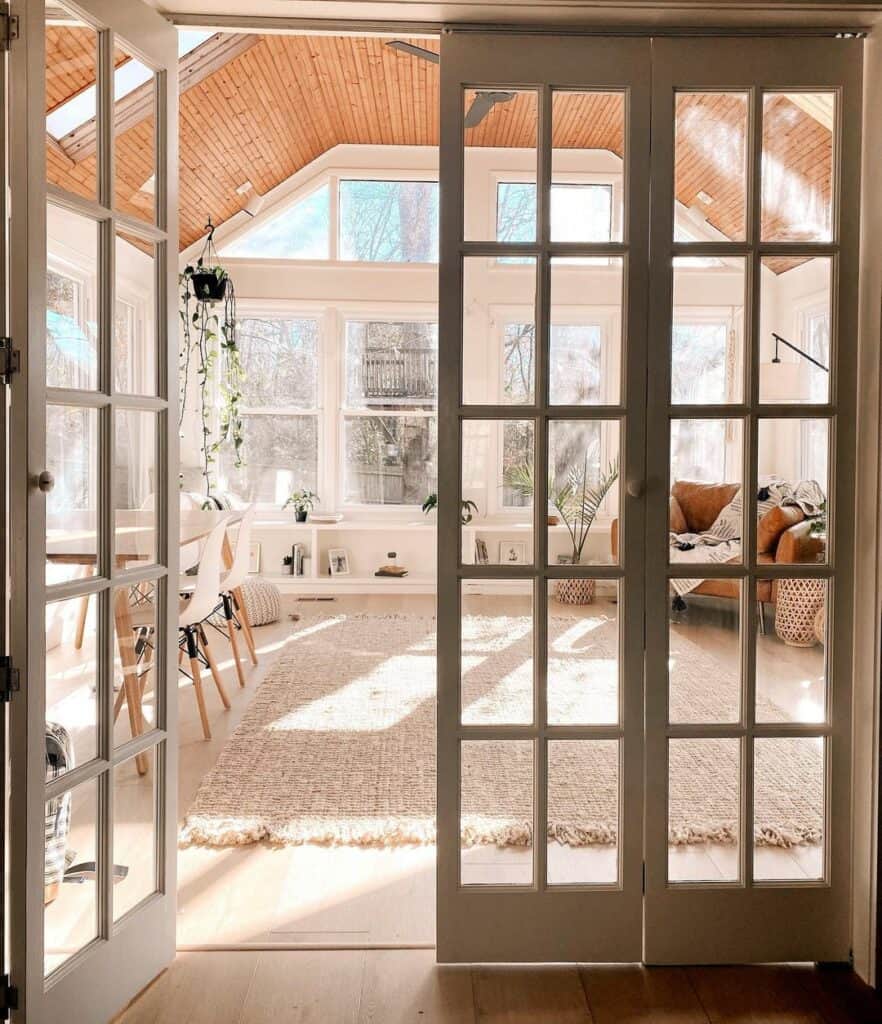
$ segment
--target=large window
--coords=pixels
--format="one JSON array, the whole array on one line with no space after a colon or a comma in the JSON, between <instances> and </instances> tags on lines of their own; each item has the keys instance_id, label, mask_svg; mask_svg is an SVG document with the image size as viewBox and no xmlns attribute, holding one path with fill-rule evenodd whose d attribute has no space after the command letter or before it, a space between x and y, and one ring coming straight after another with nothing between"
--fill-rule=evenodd
<instances>
[{"instance_id":1,"label":"large window","mask_svg":"<svg viewBox=\"0 0 882 1024\"><path fill-rule=\"evenodd\" d=\"M348 321L345 326L343 407L341 412L343 464L342 499L346 505L418 505L437 487L437 324L422 322L371 321Z\"/></svg>"},{"instance_id":2,"label":"large window","mask_svg":"<svg viewBox=\"0 0 882 1024\"><path fill-rule=\"evenodd\" d=\"M438 220L439 200L438 183L433 181L367 180L346 179L339 181L339 259L366 262L438 262Z\"/></svg>"},{"instance_id":3,"label":"large window","mask_svg":"<svg viewBox=\"0 0 882 1024\"><path fill-rule=\"evenodd\" d=\"M551 221L552 237L557 241L601 242L610 240L612 233L612 185L592 183L554 183L551 187ZM496 238L502 242L530 242L535 240L536 210L536 185L528 182L499 182L497 186L496 207Z\"/></svg>"},{"instance_id":4,"label":"large window","mask_svg":"<svg viewBox=\"0 0 882 1024\"><path fill-rule=\"evenodd\" d=\"M330 258L330 186L326 183L313 192L232 242L221 248L222 255L232 257L319 260Z\"/></svg>"},{"instance_id":5,"label":"large window","mask_svg":"<svg viewBox=\"0 0 882 1024\"><path fill-rule=\"evenodd\" d=\"M250 501L281 506L292 491L306 488L317 491L319 471L319 322L314 318L278 315L244 317L239 320L239 341L245 377L242 404L246 464L237 470L231 453L224 449L220 461L221 485Z\"/></svg>"}]
</instances>

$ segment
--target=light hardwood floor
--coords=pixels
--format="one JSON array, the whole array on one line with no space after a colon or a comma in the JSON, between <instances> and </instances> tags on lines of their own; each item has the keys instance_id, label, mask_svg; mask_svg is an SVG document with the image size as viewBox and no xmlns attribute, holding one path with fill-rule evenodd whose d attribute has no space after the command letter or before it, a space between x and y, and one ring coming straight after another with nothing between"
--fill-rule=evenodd
<instances>
[{"instance_id":1,"label":"light hardwood floor","mask_svg":"<svg viewBox=\"0 0 882 1024\"><path fill-rule=\"evenodd\" d=\"M192 848L179 851L179 946L192 949L213 945L431 945L435 937L434 848L367 849L305 846L279 848L257 845L223 849ZM204 741L191 685L182 680L179 696L180 719L179 808L183 817L198 787L253 698L264 675L297 627L288 613L393 612L433 615L435 598L427 595L402 598L367 595L341 597L333 602L299 602L287 597L281 622L255 630L261 665L248 671L246 688L238 687L227 645L218 637L214 643L233 707L226 712L209 682L206 689L213 739ZM148 888L153 864L143 855L149 844L152 775L139 778L132 766L120 773L115 861L129 867L129 877L115 889L122 906L135 900ZM822 648L803 650L785 647L774 635L769 621L769 636L759 642L769 696L782 707L797 709L822 698ZM54 966L90 938L94 919L89 886L63 886L59 899L46 910L50 966ZM673 629L708 648L723 661L738 658L731 604L693 601ZM727 846L708 844L671 848L672 878L718 879L731 874L735 849ZM484 847L466 851L466 862L473 881L529 881L530 851ZM608 847L567 848L552 844L549 851L562 879L608 881L615 871L615 851ZM817 878L820 868L820 847L757 850L757 866L769 877ZM89 650L76 654L66 646L49 652L50 678L59 689L58 701L70 701L77 690L88 693ZM77 793L71 846L82 861L94 847L94 813L85 794ZM526 609L522 598L493 596L496 614L516 614ZM479 600L471 608L485 610ZM67 721L77 718L67 709Z\"/></svg>"},{"instance_id":2,"label":"light hardwood floor","mask_svg":"<svg viewBox=\"0 0 882 1024\"><path fill-rule=\"evenodd\" d=\"M499 967L436 967L432 950L359 950L355 951L305 951L184 953L117 1019L118 1024L265 1024L281 1020L293 1024L546 1024L875 1024L882 1020L882 1003L849 972L794 966L698 968L647 968L634 965L601 966Z\"/></svg>"}]
</instances>

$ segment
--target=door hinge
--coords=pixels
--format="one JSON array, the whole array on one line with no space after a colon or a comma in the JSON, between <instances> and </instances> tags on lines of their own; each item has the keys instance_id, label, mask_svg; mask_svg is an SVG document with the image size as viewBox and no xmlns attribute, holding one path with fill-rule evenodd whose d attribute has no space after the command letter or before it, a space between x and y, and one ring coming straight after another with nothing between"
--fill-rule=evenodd
<instances>
[{"instance_id":1,"label":"door hinge","mask_svg":"<svg viewBox=\"0 0 882 1024\"><path fill-rule=\"evenodd\" d=\"M10 983L9 975L2 975L0 978L0 1020L9 1020L10 1011L18 1009L18 989Z\"/></svg>"},{"instance_id":2,"label":"door hinge","mask_svg":"<svg viewBox=\"0 0 882 1024\"><path fill-rule=\"evenodd\" d=\"M20 687L20 681L19 670L13 666L10 656L0 656L0 703L8 703L11 699L12 693L18 691Z\"/></svg>"},{"instance_id":3,"label":"door hinge","mask_svg":"<svg viewBox=\"0 0 882 1024\"><path fill-rule=\"evenodd\" d=\"M3 5L6 9L2 15L2 49L7 50L10 48L11 42L19 38L19 16L8 14L8 5Z\"/></svg>"},{"instance_id":4,"label":"door hinge","mask_svg":"<svg viewBox=\"0 0 882 1024\"><path fill-rule=\"evenodd\" d=\"M16 373L20 371L20 351L14 348L12 339L8 337L0 337L0 383L8 384L12 374Z\"/></svg>"}]
</instances>

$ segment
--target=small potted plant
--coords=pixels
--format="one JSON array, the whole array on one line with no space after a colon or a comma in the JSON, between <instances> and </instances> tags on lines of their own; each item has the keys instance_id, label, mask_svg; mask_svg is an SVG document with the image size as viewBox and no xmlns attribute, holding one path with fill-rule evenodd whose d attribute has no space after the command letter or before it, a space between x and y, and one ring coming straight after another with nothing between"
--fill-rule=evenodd
<instances>
[{"instance_id":1,"label":"small potted plant","mask_svg":"<svg viewBox=\"0 0 882 1024\"><path fill-rule=\"evenodd\" d=\"M295 521L299 523L305 523L309 514L313 509L317 501L320 500L317 494L308 489L304 489L292 493L282 507L283 511L290 506L294 507L295 517Z\"/></svg>"},{"instance_id":2,"label":"small potted plant","mask_svg":"<svg viewBox=\"0 0 882 1024\"><path fill-rule=\"evenodd\" d=\"M475 515L480 513L477 505L474 501L463 499L461 502L461 521L462 525L468 525L472 520ZM427 496L421 507L423 512L428 515L432 511L438 508L438 497L437 493L433 492Z\"/></svg>"},{"instance_id":3,"label":"small potted plant","mask_svg":"<svg viewBox=\"0 0 882 1024\"><path fill-rule=\"evenodd\" d=\"M618 458L614 459L600 475L596 487L589 486L589 453L585 453L583 466L571 466L561 484L556 484L553 471L549 471L548 490L549 507L554 508L567 528L572 546L571 553L558 556L558 564L580 565L588 535L603 501L618 478ZM579 577L563 579L556 581L555 595L560 602L570 604L589 604L595 599L595 579ZM534 490L533 470L532 463L514 467L506 475L506 483L524 496L532 498Z\"/></svg>"}]
</instances>

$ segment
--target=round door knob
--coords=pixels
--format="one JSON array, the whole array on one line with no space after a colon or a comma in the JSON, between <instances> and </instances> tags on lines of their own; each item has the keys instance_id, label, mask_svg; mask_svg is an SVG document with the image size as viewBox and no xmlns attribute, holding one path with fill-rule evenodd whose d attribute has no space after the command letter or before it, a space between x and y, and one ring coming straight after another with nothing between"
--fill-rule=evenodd
<instances>
[{"instance_id":1,"label":"round door knob","mask_svg":"<svg viewBox=\"0 0 882 1024\"><path fill-rule=\"evenodd\" d=\"M639 479L633 479L628 482L626 488L628 496L634 498L638 498L642 496L644 487L643 481Z\"/></svg>"},{"instance_id":2,"label":"round door knob","mask_svg":"<svg viewBox=\"0 0 882 1024\"><path fill-rule=\"evenodd\" d=\"M44 493L48 493L54 488L55 482L53 474L51 472L44 470L39 475L37 479L37 484L40 490Z\"/></svg>"}]
</instances>

